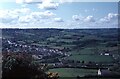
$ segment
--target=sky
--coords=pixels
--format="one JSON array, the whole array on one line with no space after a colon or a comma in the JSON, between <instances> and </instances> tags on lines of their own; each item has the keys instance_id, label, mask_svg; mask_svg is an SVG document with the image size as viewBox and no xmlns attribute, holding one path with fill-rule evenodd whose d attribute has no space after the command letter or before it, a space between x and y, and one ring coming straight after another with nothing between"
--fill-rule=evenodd
<instances>
[{"instance_id":1,"label":"sky","mask_svg":"<svg viewBox=\"0 0 120 79\"><path fill-rule=\"evenodd\" d=\"M62 28L67 29L86 28L117 28L118 26L118 0L105 0L110 2L94 2L94 0L91 0L91 2L81 2L77 0L69 0L69 2L66 0L15 0L9 1L5 0L2 2L0 2L0 28Z\"/></svg>"}]
</instances>

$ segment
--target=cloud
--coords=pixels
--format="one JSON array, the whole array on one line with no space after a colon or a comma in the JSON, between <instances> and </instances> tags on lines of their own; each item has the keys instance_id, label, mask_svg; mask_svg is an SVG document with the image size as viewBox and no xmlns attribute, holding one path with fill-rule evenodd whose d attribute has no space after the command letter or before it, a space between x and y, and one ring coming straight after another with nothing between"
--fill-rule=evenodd
<instances>
[{"instance_id":1,"label":"cloud","mask_svg":"<svg viewBox=\"0 0 120 79\"><path fill-rule=\"evenodd\" d=\"M77 2L74 0L58 0L58 2L62 3L69 2Z\"/></svg>"},{"instance_id":2,"label":"cloud","mask_svg":"<svg viewBox=\"0 0 120 79\"><path fill-rule=\"evenodd\" d=\"M31 12L32 11L28 8L23 8L19 9L16 9L12 12L19 13L26 14Z\"/></svg>"},{"instance_id":3,"label":"cloud","mask_svg":"<svg viewBox=\"0 0 120 79\"><path fill-rule=\"evenodd\" d=\"M114 27L118 27L117 24L117 22L118 14L114 13L108 13L105 17L101 18L97 17L93 17L92 15L86 16L78 15L74 15L73 14L72 19L68 19L67 21L67 18L64 22L63 18L62 18L58 16L54 13L51 11L46 10L38 11L32 11L31 9L27 8L24 7L24 8L8 10L0 10L0 27L9 27L16 28L14 27L25 28L35 28L33 27L38 28L105 28L103 27L109 28Z\"/></svg>"},{"instance_id":4,"label":"cloud","mask_svg":"<svg viewBox=\"0 0 120 79\"><path fill-rule=\"evenodd\" d=\"M16 3L26 3L24 2L28 3L32 3L43 2L55 2L59 3L70 2L74 2L74 0L16 0Z\"/></svg>"},{"instance_id":5,"label":"cloud","mask_svg":"<svg viewBox=\"0 0 120 79\"><path fill-rule=\"evenodd\" d=\"M54 21L57 22L64 22L62 18L54 18Z\"/></svg>"},{"instance_id":6,"label":"cloud","mask_svg":"<svg viewBox=\"0 0 120 79\"><path fill-rule=\"evenodd\" d=\"M9 24L24 23L34 23L38 22L39 23L47 21L45 22L49 21L46 19L50 19L48 20L53 19L54 19L56 15L56 14L53 13L49 11L37 12L32 12L30 9L26 8L20 8L22 9L8 10L0 10L0 23L4 23L4 24L8 23ZM60 19L59 20L60 22Z\"/></svg>"},{"instance_id":7,"label":"cloud","mask_svg":"<svg viewBox=\"0 0 120 79\"><path fill-rule=\"evenodd\" d=\"M47 4L40 4L39 3L38 8L42 9L51 10L56 10L58 8L58 4L56 3L51 3Z\"/></svg>"},{"instance_id":8,"label":"cloud","mask_svg":"<svg viewBox=\"0 0 120 79\"><path fill-rule=\"evenodd\" d=\"M28 15L24 16L21 16L18 21L18 22L22 23L26 23L33 22L33 17Z\"/></svg>"},{"instance_id":9,"label":"cloud","mask_svg":"<svg viewBox=\"0 0 120 79\"><path fill-rule=\"evenodd\" d=\"M32 12L31 15L36 18L38 18L47 19L55 16L56 14L53 13L49 11L46 11L42 12Z\"/></svg>"},{"instance_id":10,"label":"cloud","mask_svg":"<svg viewBox=\"0 0 120 79\"><path fill-rule=\"evenodd\" d=\"M76 21L80 20L80 17L78 15L74 15L73 14L72 19Z\"/></svg>"},{"instance_id":11,"label":"cloud","mask_svg":"<svg viewBox=\"0 0 120 79\"><path fill-rule=\"evenodd\" d=\"M110 13L108 15L103 18L100 19L101 22L107 22L107 23L117 19L118 18L118 14Z\"/></svg>"},{"instance_id":12,"label":"cloud","mask_svg":"<svg viewBox=\"0 0 120 79\"><path fill-rule=\"evenodd\" d=\"M7 10L0 10L0 22L3 23L17 23L18 19L19 19L20 15L25 15L30 13L32 11L28 8L21 8L21 9Z\"/></svg>"},{"instance_id":13,"label":"cloud","mask_svg":"<svg viewBox=\"0 0 120 79\"><path fill-rule=\"evenodd\" d=\"M9 22L13 23L20 17L15 13L11 11L7 10L0 10L0 22L5 23L11 23Z\"/></svg>"},{"instance_id":14,"label":"cloud","mask_svg":"<svg viewBox=\"0 0 120 79\"><path fill-rule=\"evenodd\" d=\"M70 22L67 24L65 24L69 27L74 28L72 27L77 28L115 28L119 26L117 26L118 22L116 20L115 22L115 18L117 18L118 15L116 14L108 14L106 17L112 20L110 22L109 23L103 22L105 23L101 22L100 23L100 18L96 17L96 18L91 15L84 17L86 16L74 15L72 16L73 20L76 20L71 22ZM114 18L114 20L113 22L112 18L113 20ZM104 18L104 17L103 16L103 18Z\"/></svg>"},{"instance_id":15,"label":"cloud","mask_svg":"<svg viewBox=\"0 0 120 79\"><path fill-rule=\"evenodd\" d=\"M35 1L33 0L25 0L26 3L29 3Z\"/></svg>"},{"instance_id":16,"label":"cloud","mask_svg":"<svg viewBox=\"0 0 120 79\"><path fill-rule=\"evenodd\" d=\"M95 20L93 16L88 16L83 20L86 22L95 22Z\"/></svg>"},{"instance_id":17,"label":"cloud","mask_svg":"<svg viewBox=\"0 0 120 79\"><path fill-rule=\"evenodd\" d=\"M29 3L27 4L34 3L40 3L44 0L16 0L16 3L22 4L23 3Z\"/></svg>"},{"instance_id":18,"label":"cloud","mask_svg":"<svg viewBox=\"0 0 120 79\"><path fill-rule=\"evenodd\" d=\"M43 4L38 4L38 8L42 9L51 10L56 10L58 8L59 4L60 3L55 3L48 0L46 0L41 3Z\"/></svg>"},{"instance_id":19,"label":"cloud","mask_svg":"<svg viewBox=\"0 0 120 79\"><path fill-rule=\"evenodd\" d=\"M25 1L23 0L16 0L16 3L23 3Z\"/></svg>"},{"instance_id":20,"label":"cloud","mask_svg":"<svg viewBox=\"0 0 120 79\"><path fill-rule=\"evenodd\" d=\"M48 22L48 20L49 20L55 17L55 14L49 11L46 11L42 12L31 12L29 15L23 16L20 17L19 20L20 23L35 23Z\"/></svg>"},{"instance_id":21,"label":"cloud","mask_svg":"<svg viewBox=\"0 0 120 79\"><path fill-rule=\"evenodd\" d=\"M24 8L28 5L26 4L22 4L21 7Z\"/></svg>"},{"instance_id":22,"label":"cloud","mask_svg":"<svg viewBox=\"0 0 120 79\"><path fill-rule=\"evenodd\" d=\"M40 11L42 12L36 11L32 12L32 10L30 13L24 14L20 12L17 11L19 10L0 10L0 27L3 28L44 28L57 27L55 28L60 27L62 27L63 22L64 23L62 19L63 18L56 17L56 14L55 14L50 11Z\"/></svg>"},{"instance_id":23,"label":"cloud","mask_svg":"<svg viewBox=\"0 0 120 79\"><path fill-rule=\"evenodd\" d=\"M81 15L73 15L72 18L74 21L83 21L84 17Z\"/></svg>"}]
</instances>

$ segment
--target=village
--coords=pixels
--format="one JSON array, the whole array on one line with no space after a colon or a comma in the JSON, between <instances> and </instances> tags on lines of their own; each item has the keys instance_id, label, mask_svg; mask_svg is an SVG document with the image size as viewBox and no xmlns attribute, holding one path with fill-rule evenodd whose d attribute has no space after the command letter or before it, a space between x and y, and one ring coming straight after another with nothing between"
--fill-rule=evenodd
<instances>
[{"instance_id":1,"label":"village","mask_svg":"<svg viewBox=\"0 0 120 79\"><path fill-rule=\"evenodd\" d=\"M71 54L67 54L64 52L63 54L63 50L53 49L52 49L45 47L40 47L33 45L28 45L24 43L23 44L20 42L21 43L17 42L13 42L9 40L3 39L6 40L3 44L7 46L9 46L2 50L4 51L2 52L6 52L10 54L12 52L17 53L21 56L22 53L28 53L28 54L30 53L33 60L44 65L45 64L46 64L48 65L48 69L61 68L72 68L87 69L98 69L98 75L106 75L102 73L101 73L100 69L103 69L105 73L106 71L107 73L107 75L111 75L111 71L110 73L109 68L113 66L115 62L111 63L101 63L90 61L89 62L81 61L67 60L66 58L70 56L71 56ZM104 52L106 53L101 53L98 55L102 55L109 56L109 55L115 59L116 59L114 55L113 55L108 52ZM23 58L23 59L26 58L26 54ZM47 60L51 58L53 58L55 59Z\"/></svg>"},{"instance_id":2,"label":"village","mask_svg":"<svg viewBox=\"0 0 120 79\"><path fill-rule=\"evenodd\" d=\"M52 42L52 39L58 39L56 38L52 38L50 33L50 37L49 34L44 37L43 37L46 42L45 44L39 44L39 41L42 39L39 39L41 36L38 38L33 40L33 35L36 36L38 35L36 35L28 33L26 34L30 34L25 40L24 32L18 32L14 34L15 31L13 29L13 36L11 33L9 37L7 37L3 36L2 41L2 45L3 60L7 61L7 60L9 57L10 56L17 58L17 57L25 61L29 61L35 64L38 64L38 68L42 66L40 65L47 66L47 69L45 69L45 72L50 72L51 70L58 69L79 69L77 70L84 69L86 72L86 68L88 71L93 70L94 72L94 74L87 73L89 74L84 75L84 77L88 76L114 76L119 75L119 73L115 71L114 73L113 70L117 70L116 69L120 63L119 59L120 57L119 53L117 52L113 52L117 50L116 43L110 44L111 46L112 47L108 46L108 48L113 48L109 50L110 49L104 50L106 49L101 49L91 46L94 48L89 48L91 47L87 46L87 43L91 45L93 43L97 42L101 41L101 39L97 39L97 37L93 39L92 40L88 38L88 41L84 40L82 41L78 41L85 37L84 32L83 35L78 35L77 33L74 35L71 34L71 36L66 35L56 36L57 37L62 37L57 40L62 40L58 42L56 41ZM21 40L17 38L21 35L23 35L21 38ZM9 68L9 67L5 67L7 66L6 64L4 68ZM61 46L63 45L66 45L66 47ZM69 41L69 40L73 40L74 41ZM52 45L55 45L53 48ZM90 35L88 32L88 36ZM10 67L10 70L11 69L11 65ZM42 41L41 41L41 42L45 43ZM58 74L60 74L59 71ZM102 44L104 41L103 39L103 41ZM68 48L67 46L68 43ZM106 43L105 45L107 46ZM57 72L56 70L55 73ZM116 40L115 38L114 40ZM109 42L108 40L107 42ZM113 49L114 47L114 51ZM77 74L79 74L78 72ZM81 77L80 75L79 77ZM29 37L31 38L28 38ZM27 39L29 40L26 40ZM93 41L94 40L96 41ZM89 42L90 41L92 42ZM70 45L71 44L73 45Z\"/></svg>"}]
</instances>

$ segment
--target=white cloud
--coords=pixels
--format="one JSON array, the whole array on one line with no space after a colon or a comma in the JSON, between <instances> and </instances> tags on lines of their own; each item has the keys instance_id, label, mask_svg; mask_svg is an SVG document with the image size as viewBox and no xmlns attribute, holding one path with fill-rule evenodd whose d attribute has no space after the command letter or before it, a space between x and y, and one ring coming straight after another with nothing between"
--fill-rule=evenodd
<instances>
[{"instance_id":1,"label":"white cloud","mask_svg":"<svg viewBox=\"0 0 120 79\"><path fill-rule=\"evenodd\" d=\"M95 20L93 16L88 16L83 20L86 22L95 22Z\"/></svg>"},{"instance_id":2,"label":"white cloud","mask_svg":"<svg viewBox=\"0 0 120 79\"><path fill-rule=\"evenodd\" d=\"M109 13L108 15L108 19L116 19L118 16L118 14Z\"/></svg>"},{"instance_id":3,"label":"white cloud","mask_svg":"<svg viewBox=\"0 0 120 79\"><path fill-rule=\"evenodd\" d=\"M21 16L18 21L21 23L26 23L33 22L33 17L28 15L24 16Z\"/></svg>"},{"instance_id":4,"label":"white cloud","mask_svg":"<svg viewBox=\"0 0 120 79\"><path fill-rule=\"evenodd\" d=\"M78 15L74 15L73 14L72 19L77 21L81 19L80 18Z\"/></svg>"},{"instance_id":5,"label":"white cloud","mask_svg":"<svg viewBox=\"0 0 120 79\"><path fill-rule=\"evenodd\" d=\"M54 18L54 21L57 22L63 22L63 19L61 18Z\"/></svg>"},{"instance_id":6,"label":"white cloud","mask_svg":"<svg viewBox=\"0 0 120 79\"><path fill-rule=\"evenodd\" d=\"M21 14L29 13L32 11L28 8L22 8L20 9L16 9L12 12L19 13L23 13Z\"/></svg>"},{"instance_id":7,"label":"white cloud","mask_svg":"<svg viewBox=\"0 0 120 79\"><path fill-rule=\"evenodd\" d=\"M19 19L20 15L25 15L31 12L32 11L28 8L20 8L22 9L9 10L0 10L0 22L3 23L17 23L18 19Z\"/></svg>"},{"instance_id":8,"label":"white cloud","mask_svg":"<svg viewBox=\"0 0 120 79\"><path fill-rule=\"evenodd\" d=\"M16 0L16 3L23 3L25 1L23 0Z\"/></svg>"},{"instance_id":9,"label":"white cloud","mask_svg":"<svg viewBox=\"0 0 120 79\"><path fill-rule=\"evenodd\" d=\"M21 7L24 8L28 5L26 4L22 4Z\"/></svg>"},{"instance_id":10,"label":"white cloud","mask_svg":"<svg viewBox=\"0 0 120 79\"><path fill-rule=\"evenodd\" d=\"M81 15L82 18L79 17L81 16L75 15L73 15L73 20L74 20L76 21L70 22L67 24L65 24L69 26L68 27L74 28L72 27L77 28L115 28L119 26L117 24L119 23L116 21L112 21L108 23L106 23L100 22L99 18L96 17L95 19L92 15L86 17L82 16ZM111 18L115 20L115 17L116 19L118 15L116 14L110 14L106 15L109 17L110 20ZM76 19L77 20L75 20L75 19Z\"/></svg>"},{"instance_id":11,"label":"white cloud","mask_svg":"<svg viewBox=\"0 0 120 79\"><path fill-rule=\"evenodd\" d=\"M49 11L39 12L32 12L30 9L26 8L21 8L23 9L8 10L0 10L0 22L3 23L19 23L17 22L24 23L35 22L39 21L40 23L40 20L47 19L54 19L56 15L56 14L53 13Z\"/></svg>"},{"instance_id":12,"label":"white cloud","mask_svg":"<svg viewBox=\"0 0 120 79\"><path fill-rule=\"evenodd\" d=\"M118 14L110 13L105 17L100 19L101 22L110 22L117 19L118 18Z\"/></svg>"},{"instance_id":13,"label":"white cloud","mask_svg":"<svg viewBox=\"0 0 120 79\"><path fill-rule=\"evenodd\" d=\"M58 0L58 2L62 3L69 2L77 2L74 0Z\"/></svg>"},{"instance_id":14,"label":"white cloud","mask_svg":"<svg viewBox=\"0 0 120 79\"><path fill-rule=\"evenodd\" d=\"M0 22L4 23L8 23L11 22L11 23L16 21L19 17L18 15L11 11L7 10L0 10Z\"/></svg>"},{"instance_id":15,"label":"white cloud","mask_svg":"<svg viewBox=\"0 0 120 79\"><path fill-rule=\"evenodd\" d=\"M35 1L33 0L25 0L25 2L29 3Z\"/></svg>"},{"instance_id":16,"label":"white cloud","mask_svg":"<svg viewBox=\"0 0 120 79\"><path fill-rule=\"evenodd\" d=\"M67 20L63 21L63 19L59 17L56 17L56 14L52 13L54 12L48 11L32 11L28 8L20 8L22 9L8 10L0 10L0 27L9 27L16 28L14 27L27 28L34 28L34 26L39 28L102 28L107 27L105 28L113 27L117 27L117 21L114 21L117 19L118 15L119 14L114 13L110 13L105 17L101 18L101 19L97 17L95 19L92 15L88 16L85 16L87 17L80 15L73 15L72 18L74 20ZM105 22L108 21L109 21L109 23Z\"/></svg>"},{"instance_id":17,"label":"white cloud","mask_svg":"<svg viewBox=\"0 0 120 79\"><path fill-rule=\"evenodd\" d=\"M119 0L88 0L90 1L86 0L47 0L47 1L60 2L62 3L67 2L119 2ZM14 2L14 0L0 0L3 2ZM32 0L33 2L37 2L42 1L40 0ZM20 1L22 0L18 0L16 1ZM42 0L43 1L45 0Z\"/></svg>"},{"instance_id":18,"label":"white cloud","mask_svg":"<svg viewBox=\"0 0 120 79\"><path fill-rule=\"evenodd\" d=\"M21 23L29 23L27 24L34 23L32 24L41 23L49 23L47 22L51 21L51 18L52 20L55 16L55 14L49 11L46 11L42 12L32 12L28 15L24 16L21 16L18 21Z\"/></svg>"},{"instance_id":19,"label":"white cloud","mask_svg":"<svg viewBox=\"0 0 120 79\"><path fill-rule=\"evenodd\" d=\"M44 0L16 0L16 3L21 3L19 4L26 3L40 3Z\"/></svg>"},{"instance_id":20,"label":"white cloud","mask_svg":"<svg viewBox=\"0 0 120 79\"><path fill-rule=\"evenodd\" d=\"M43 1L42 4L38 4L38 8L43 9L52 10L56 10L58 8L59 4L60 3L55 3L45 0L47 1Z\"/></svg>"},{"instance_id":21,"label":"white cloud","mask_svg":"<svg viewBox=\"0 0 120 79\"><path fill-rule=\"evenodd\" d=\"M45 19L50 18L55 16L56 14L53 13L49 11L46 11L42 12L32 12L31 14L33 17Z\"/></svg>"},{"instance_id":22,"label":"white cloud","mask_svg":"<svg viewBox=\"0 0 120 79\"><path fill-rule=\"evenodd\" d=\"M73 15L72 18L73 20L78 21L83 21L84 17L81 15Z\"/></svg>"}]
</instances>

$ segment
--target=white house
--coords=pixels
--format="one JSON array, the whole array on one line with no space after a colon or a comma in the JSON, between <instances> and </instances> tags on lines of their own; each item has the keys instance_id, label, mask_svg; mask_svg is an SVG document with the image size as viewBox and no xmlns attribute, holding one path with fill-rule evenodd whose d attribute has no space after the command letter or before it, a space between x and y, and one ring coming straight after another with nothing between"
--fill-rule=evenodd
<instances>
[{"instance_id":1,"label":"white house","mask_svg":"<svg viewBox=\"0 0 120 79\"><path fill-rule=\"evenodd\" d=\"M99 77L101 74L101 70L99 68L98 73Z\"/></svg>"}]
</instances>

